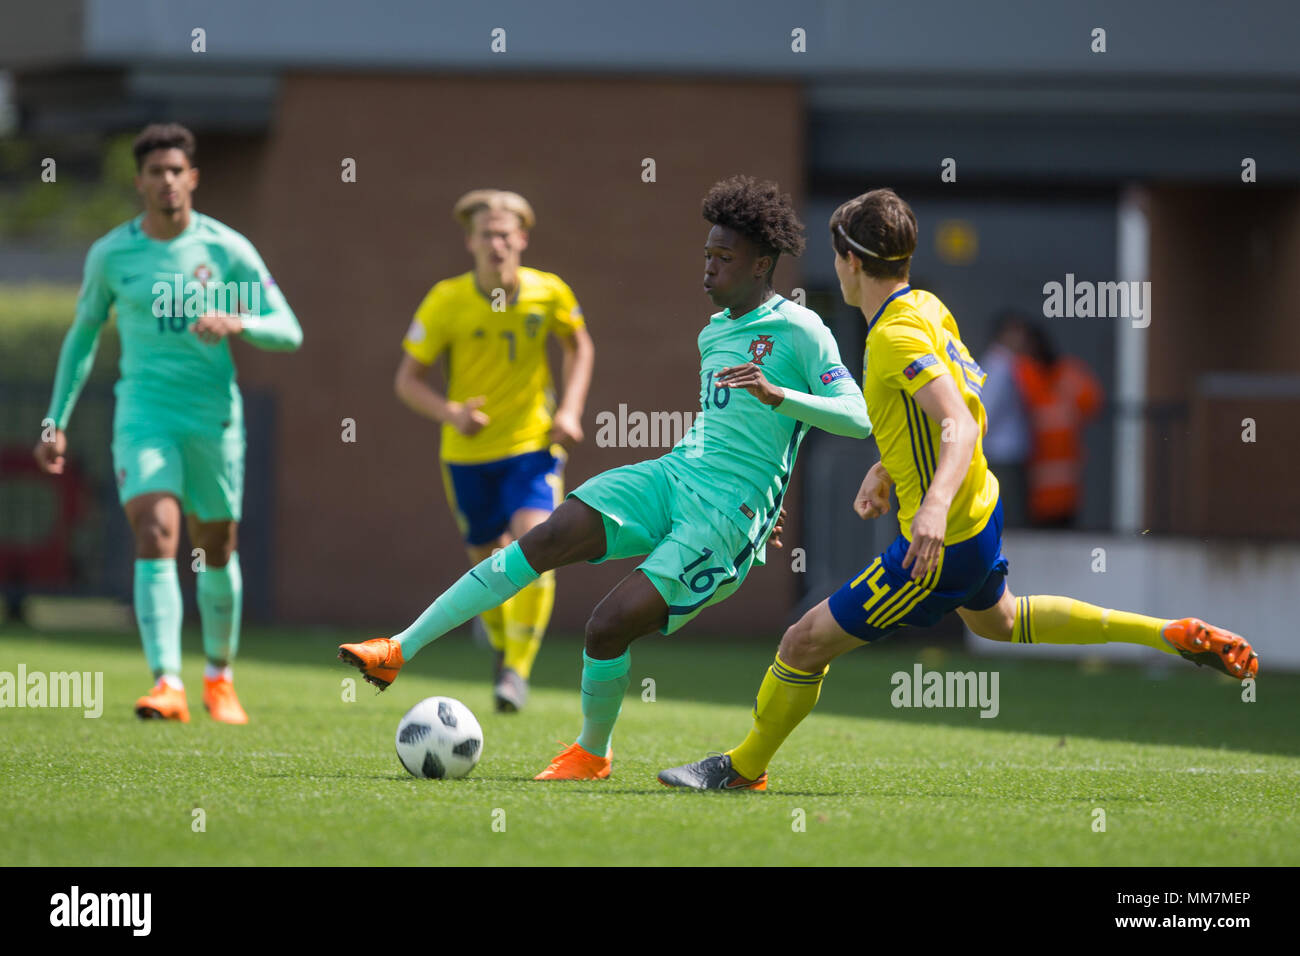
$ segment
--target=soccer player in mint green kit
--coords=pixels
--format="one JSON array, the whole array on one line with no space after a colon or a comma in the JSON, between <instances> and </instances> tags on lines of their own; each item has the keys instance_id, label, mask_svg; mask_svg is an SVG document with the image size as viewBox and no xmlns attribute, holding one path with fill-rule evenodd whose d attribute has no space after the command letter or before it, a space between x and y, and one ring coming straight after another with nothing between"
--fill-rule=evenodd
<instances>
[{"instance_id":1,"label":"soccer player in mint green kit","mask_svg":"<svg viewBox=\"0 0 1300 956\"><path fill-rule=\"evenodd\" d=\"M228 340L236 336L264 350L297 350L303 338L298 322L252 244L239 233L192 209L192 194L198 183L194 136L176 123L148 126L135 140L136 186L144 202L145 213L105 234L89 249L74 321L61 349L50 407L34 454L45 472L62 474L67 443L64 431L93 362L100 332L113 309L121 341L121 377L117 384L112 449L119 496L135 538L134 602L144 650L156 686L134 706L139 717L190 720L181 673L182 602L176 564L181 515L186 515L192 544L204 552L196 586L206 659L203 701L214 720L241 725L249 720L234 691L230 665L238 648L243 584L236 547L242 502L245 444L242 405Z\"/></svg>"},{"instance_id":2,"label":"soccer player in mint green kit","mask_svg":"<svg viewBox=\"0 0 1300 956\"><path fill-rule=\"evenodd\" d=\"M582 682L582 734L535 779L602 779L611 775L611 735L629 682L630 642L653 631L671 634L706 607L734 594L753 565L764 563L766 542L780 546L782 503L801 441L810 426L861 439L871 432L864 399L844 366L832 335L816 314L775 293L770 282L780 253L802 253L805 238L789 198L773 183L741 176L716 184L703 201L703 215L712 225L705 244L704 289L719 308L699 335L701 410L688 434L665 456L606 471L572 491L547 520L463 576L401 635L340 646L340 658L360 668L366 679L384 689L394 680L403 663L435 638L514 595L547 570L584 560L594 563L645 555L645 560L599 603L586 626ZM759 380L767 384L758 397L746 388Z\"/></svg>"}]
</instances>

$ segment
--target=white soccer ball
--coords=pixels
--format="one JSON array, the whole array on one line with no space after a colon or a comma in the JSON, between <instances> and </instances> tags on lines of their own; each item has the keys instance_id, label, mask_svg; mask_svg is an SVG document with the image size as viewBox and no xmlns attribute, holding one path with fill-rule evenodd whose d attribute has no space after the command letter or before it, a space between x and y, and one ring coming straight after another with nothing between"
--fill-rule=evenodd
<instances>
[{"instance_id":1,"label":"white soccer ball","mask_svg":"<svg viewBox=\"0 0 1300 956\"><path fill-rule=\"evenodd\" d=\"M481 727L472 712L460 701L445 697L432 697L420 701L407 712L398 725L396 736L396 751L404 767L416 777L439 779L464 777L472 770L481 757L483 741Z\"/></svg>"}]
</instances>

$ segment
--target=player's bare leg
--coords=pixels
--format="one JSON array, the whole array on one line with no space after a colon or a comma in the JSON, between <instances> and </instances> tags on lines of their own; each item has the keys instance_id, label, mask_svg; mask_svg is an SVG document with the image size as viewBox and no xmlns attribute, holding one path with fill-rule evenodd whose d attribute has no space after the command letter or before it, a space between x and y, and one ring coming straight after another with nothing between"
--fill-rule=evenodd
<instances>
[{"instance_id":1,"label":"player's bare leg","mask_svg":"<svg viewBox=\"0 0 1300 956\"><path fill-rule=\"evenodd\" d=\"M519 538L519 545L530 565L540 573L571 564L598 558L606 552L606 536L603 517L599 512L575 498L568 498L540 523Z\"/></svg>"},{"instance_id":2,"label":"player's bare leg","mask_svg":"<svg viewBox=\"0 0 1300 956\"><path fill-rule=\"evenodd\" d=\"M784 633L776 657L761 685L755 702L753 727L743 743L727 753L711 755L695 762L663 771L658 775L660 782L668 786L708 790L765 790L767 785L766 767L771 758L793 730L812 710L818 700L822 680L831 661L840 655L863 645L863 641L845 632L831 614L828 600L824 600L807 612Z\"/></svg>"},{"instance_id":3,"label":"player's bare leg","mask_svg":"<svg viewBox=\"0 0 1300 956\"><path fill-rule=\"evenodd\" d=\"M234 520L201 521L193 514L187 517L191 544L200 551L202 562L196 561L198 603L201 617L206 661L203 698L205 707L214 719L222 723L245 724L248 718L235 693L230 665L238 650L242 605L242 572L237 555L238 525Z\"/></svg>"},{"instance_id":4,"label":"player's bare leg","mask_svg":"<svg viewBox=\"0 0 1300 956\"><path fill-rule=\"evenodd\" d=\"M124 509L135 540L134 603L144 651L155 681L154 690L136 700L135 711L140 718L168 719L189 722L189 711L180 674L180 637L182 606L176 563L181 514L179 501L170 493L153 491L127 500Z\"/></svg>"},{"instance_id":5,"label":"player's bare leg","mask_svg":"<svg viewBox=\"0 0 1300 956\"><path fill-rule=\"evenodd\" d=\"M644 573L637 569L621 581L595 608L586 625L582 691L583 729L577 741L555 757L549 766L534 778L538 780L570 780L603 779L610 775L612 752L610 740L628 683L629 647L634 640L663 628L668 620L668 605Z\"/></svg>"},{"instance_id":6,"label":"player's bare leg","mask_svg":"<svg viewBox=\"0 0 1300 956\"><path fill-rule=\"evenodd\" d=\"M505 602L544 573L561 566L600 557L607 549L603 515L576 499L567 499L543 522L507 548L476 566L444 592L409 628L392 638L378 638L356 644L340 645L338 658L361 669L364 679L383 690L390 685L407 659L432 641L485 610Z\"/></svg>"},{"instance_id":7,"label":"player's bare leg","mask_svg":"<svg viewBox=\"0 0 1300 956\"><path fill-rule=\"evenodd\" d=\"M134 537L136 558L149 560L176 559L179 540L181 511L179 502L175 496L166 492L141 494L125 503L124 510Z\"/></svg>"},{"instance_id":8,"label":"player's bare leg","mask_svg":"<svg viewBox=\"0 0 1300 956\"><path fill-rule=\"evenodd\" d=\"M1003 642L1088 644L1114 641L1143 644L1168 653L1176 653L1200 666L1207 666L1239 679L1256 677L1258 670L1258 657L1244 637L1194 618L1164 620L1101 608L1067 598L1048 596L1016 597L1006 588L996 605L980 612L960 608L958 612L976 636Z\"/></svg>"},{"instance_id":9,"label":"player's bare leg","mask_svg":"<svg viewBox=\"0 0 1300 956\"><path fill-rule=\"evenodd\" d=\"M990 640L1009 643L1013 639L1016 616L1016 599L1007 587L1003 592L998 602L989 608L978 611L962 608L957 609L957 613L972 632L978 636Z\"/></svg>"},{"instance_id":10,"label":"player's bare leg","mask_svg":"<svg viewBox=\"0 0 1300 956\"><path fill-rule=\"evenodd\" d=\"M803 615L800 620L786 630L778 649L778 655L787 665L801 671L822 673L833 659L849 651L862 646L864 642L844 631L830 612L828 600L824 600Z\"/></svg>"}]
</instances>

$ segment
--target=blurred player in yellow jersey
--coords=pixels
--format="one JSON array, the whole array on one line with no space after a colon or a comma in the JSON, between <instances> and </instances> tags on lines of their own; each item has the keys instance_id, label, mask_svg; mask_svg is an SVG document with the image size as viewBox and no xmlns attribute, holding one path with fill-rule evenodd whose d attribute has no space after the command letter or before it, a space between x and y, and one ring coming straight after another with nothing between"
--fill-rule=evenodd
<instances>
[{"instance_id":1,"label":"blurred player in yellow jersey","mask_svg":"<svg viewBox=\"0 0 1300 956\"><path fill-rule=\"evenodd\" d=\"M1140 644L1215 668L1235 678L1255 677L1259 661L1245 638L1194 618L1170 620L1102 608L1065 597L1038 595L1016 598L1005 585L1008 563L1001 551L1002 512L997 481L987 465L981 444L986 421L980 394L986 377L962 343L955 318L933 294L911 288L907 276L918 236L913 210L891 190L877 189L844 203L829 222L842 298L862 311L867 327L863 392L882 458L865 477L853 506L860 518L874 518L889 511L891 487L897 492L901 533L885 551L787 630L755 700L753 727L743 743L731 751L659 773L665 785L709 789L766 789L768 763L786 737L814 706L831 659L907 627L929 627L954 610L979 637L1002 642L1086 644L1116 641ZM751 373L746 381L732 380L727 384L761 390L762 382Z\"/></svg>"},{"instance_id":2,"label":"blurred player in yellow jersey","mask_svg":"<svg viewBox=\"0 0 1300 956\"><path fill-rule=\"evenodd\" d=\"M456 203L452 214L465 231L467 249L474 258L474 270L437 283L420 303L403 344L405 352L394 382L398 397L413 410L442 424L441 454L444 486L474 566L546 520L562 497L562 466L566 451L583 439L581 420L594 364L594 348L574 294L558 276L520 265L536 217L529 203L517 193L486 189L469 192ZM489 639L496 650L495 696L497 711L514 712L525 706L528 679L554 604L555 580L552 570L501 606L481 615ZM555 334L563 348L563 396L556 407L546 349L549 334ZM443 353L448 353L447 394L442 396L424 380L429 370Z\"/></svg>"}]
</instances>

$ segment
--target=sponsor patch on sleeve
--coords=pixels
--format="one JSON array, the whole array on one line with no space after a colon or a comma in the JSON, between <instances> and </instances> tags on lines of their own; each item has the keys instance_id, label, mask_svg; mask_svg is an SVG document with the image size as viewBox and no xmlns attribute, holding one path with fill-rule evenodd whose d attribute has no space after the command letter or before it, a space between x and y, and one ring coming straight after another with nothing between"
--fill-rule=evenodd
<instances>
[{"instance_id":1,"label":"sponsor patch on sleeve","mask_svg":"<svg viewBox=\"0 0 1300 956\"><path fill-rule=\"evenodd\" d=\"M903 369L903 375L909 380L914 379L919 372L923 369L936 364L938 360L933 354L927 354L915 360Z\"/></svg>"},{"instance_id":2,"label":"sponsor patch on sleeve","mask_svg":"<svg viewBox=\"0 0 1300 956\"><path fill-rule=\"evenodd\" d=\"M418 343L424 340L426 332L423 326L418 319L412 321L406 336L406 340L412 343Z\"/></svg>"},{"instance_id":3,"label":"sponsor patch on sleeve","mask_svg":"<svg viewBox=\"0 0 1300 956\"><path fill-rule=\"evenodd\" d=\"M844 366L834 366L821 374L820 379L823 384L828 384L838 379L851 377L849 372Z\"/></svg>"}]
</instances>

